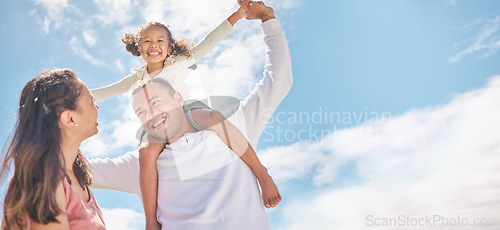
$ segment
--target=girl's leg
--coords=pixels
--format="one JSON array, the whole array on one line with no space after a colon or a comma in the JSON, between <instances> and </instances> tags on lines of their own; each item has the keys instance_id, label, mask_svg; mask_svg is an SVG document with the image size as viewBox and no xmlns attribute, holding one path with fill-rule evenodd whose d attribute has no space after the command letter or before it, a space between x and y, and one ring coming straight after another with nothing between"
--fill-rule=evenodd
<instances>
[{"instance_id":1,"label":"girl's leg","mask_svg":"<svg viewBox=\"0 0 500 230\"><path fill-rule=\"evenodd\" d=\"M149 143L147 147L139 149L140 175L140 187L141 191L144 210L146 218L146 230L160 230L162 226L158 223L156 214L157 208L158 179L158 174L157 170L156 161L164 146L164 143Z\"/></svg>"},{"instance_id":2,"label":"girl's leg","mask_svg":"<svg viewBox=\"0 0 500 230\"><path fill-rule=\"evenodd\" d=\"M221 139L251 168L258 180L262 191L262 198L265 206L269 208L277 206L281 200L281 196L277 187L266 169L259 160L254 150L239 129L230 122L219 112L205 109L195 109L190 111L193 119L198 125L206 129L210 129L216 132Z\"/></svg>"}]
</instances>

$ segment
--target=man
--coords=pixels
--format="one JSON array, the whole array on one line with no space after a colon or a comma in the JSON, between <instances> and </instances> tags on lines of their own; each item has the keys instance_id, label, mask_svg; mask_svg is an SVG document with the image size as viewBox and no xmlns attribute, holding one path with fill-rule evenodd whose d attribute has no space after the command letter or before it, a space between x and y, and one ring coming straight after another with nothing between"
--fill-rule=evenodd
<instances>
[{"instance_id":1,"label":"man","mask_svg":"<svg viewBox=\"0 0 500 230\"><path fill-rule=\"evenodd\" d=\"M260 195L255 176L247 165L233 153L214 132L206 130L197 133L182 110L183 101L181 95L174 95L163 83L152 81L142 89L138 89L133 96L133 106L138 112L139 119L144 120L143 127L154 136L163 135L168 138L168 143L157 160L158 174L158 220L164 229L270 229ZM266 48L266 62L264 76L246 98L241 102L237 111L228 118L247 138L251 146L255 149L260 136L272 114L290 90L293 81L290 56L285 34L271 8L256 3L248 6L247 19L259 18L263 21L262 26ZM137 150L114 159L91 159L93 171L93 188L111 189L138 194L141 198L139 182L139 160ZM155 109L157 114L150 114Z\"/></svg>"}]
</instances>

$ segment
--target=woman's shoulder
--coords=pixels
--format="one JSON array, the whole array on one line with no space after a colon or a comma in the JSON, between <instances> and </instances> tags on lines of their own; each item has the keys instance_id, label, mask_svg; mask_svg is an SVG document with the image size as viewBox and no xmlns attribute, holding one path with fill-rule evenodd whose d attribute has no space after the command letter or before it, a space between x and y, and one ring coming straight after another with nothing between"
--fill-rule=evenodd
<instances>
[{"instance_id":1,"label":"woman's shoulder","mask_svg":"<svg viewBox=\"0 0 500 230\"><path fill-rule=\"evenodd\" d=\"M59 208L59 209L63 211L57 216L56 217L57 222L51 222L47 224L44 224L33 221L31 218L27 217L28 220L27 225L27 229L68 229L70 228L69 223L67 216L66 206L67 202L65 184L64 180L66 180L65 177L57 186L55 192L55 196L56 202ZM68 183L67 181L65 182Z\"/></svg>"}]
</instances>

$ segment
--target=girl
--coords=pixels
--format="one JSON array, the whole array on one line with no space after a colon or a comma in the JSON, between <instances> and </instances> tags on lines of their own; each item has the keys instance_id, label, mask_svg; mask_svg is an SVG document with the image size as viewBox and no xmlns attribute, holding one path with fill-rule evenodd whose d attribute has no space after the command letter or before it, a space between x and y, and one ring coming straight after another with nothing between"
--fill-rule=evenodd
<instances>
[{"instance_id":1,"label":"girl","mask_svg":"<svg viewBox=\"0 0 500 230\"><path fill-rule=\"evenodd\" d=\"M232 30L232 26L240 19L246 16L246 10L241 7L211 33L200 43L192 49L182 41L174 40L168 28L159 22L151 22L143 26L139 32L135 35L128 33L121 39L126 45L126 49L134 55L141 57L148 63L137 69L133 69L131 75L111 85L91 91L98 102L128 91L138 85L143 81L158 77L167 80L185 99L190 97L183 79L186 68L191 67L228 34ZM213 129L219 136L253 171L261 185L263 202L267 208L274 207L281 201L281 197L274 182L267 172L266 168L260 163L255 152L238 129L226 120L224 116L218 112L198 108L208 107L193 103L193 107L186 107L186 114L193 126L198 129ZM142 197L146 218L146 229L156 229L160 227L156 218L157 196L157 176L156 160L164 147L164 143L149 143L148 147L143 147L139 150L140 160L140 181Z\"/></svg>"},{"instance_id":2,"label":"girl","mask_svg":"<svg viewBox=\"0 0 500 230\"><path fill-rule=\"evenodd\" d=\"M91 180L91 172L89 164L79 150L81 142L97 133L97 118L98 108L85 84L69 69L57 69L45 72L28 82L22 91L19 106L18 116L13 137L7 150L6 157L1 170L1 175L5 175L10 164L14 161L15 171L9 185L5 199L3 216L2 229L105 229L101 211L89 187Z\"/></svg>"}]
</instances>

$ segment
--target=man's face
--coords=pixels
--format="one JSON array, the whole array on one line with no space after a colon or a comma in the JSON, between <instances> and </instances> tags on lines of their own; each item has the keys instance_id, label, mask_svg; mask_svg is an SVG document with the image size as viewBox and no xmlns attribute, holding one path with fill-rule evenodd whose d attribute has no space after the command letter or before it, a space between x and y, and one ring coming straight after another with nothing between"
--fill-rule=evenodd
<instances>
[{"instance_id":1,"label":"man's face","mask_svg":"<svg viewBox=\"0 0 500 230\"><path fill-rule=\"evenodd\" d=\"M180 132L183 124L182 116L184 115L183 107L183 101L181 95L177 92L173 95L162 83L152 82L135 93L132 97L133 102L132 103L133 108L142 125L149 135L159 140L169 142L168 140L182 136Z\"/></svg>"}]
</instances>

